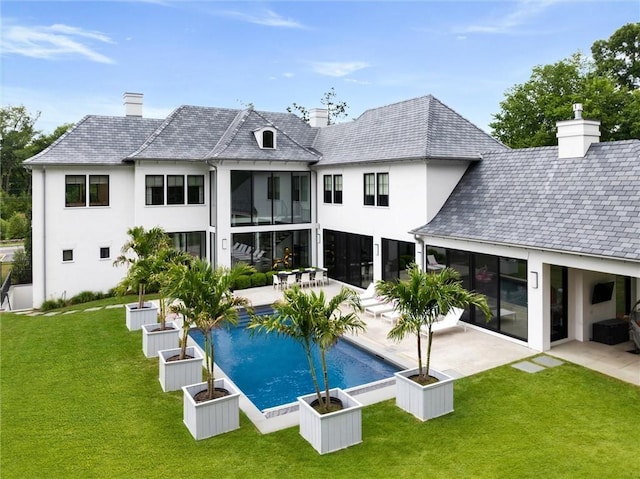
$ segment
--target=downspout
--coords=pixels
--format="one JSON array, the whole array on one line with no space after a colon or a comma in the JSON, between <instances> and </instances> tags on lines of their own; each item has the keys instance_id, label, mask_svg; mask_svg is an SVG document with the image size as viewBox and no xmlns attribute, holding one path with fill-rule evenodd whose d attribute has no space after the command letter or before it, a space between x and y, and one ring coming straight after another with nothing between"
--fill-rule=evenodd
<instances>
[{"instance_id":1,"label":"downspout","mask_svg":"<svg viewBox=\"0 0 640 479\"><path fill-rule=\"evenodd\" d=\"M218 214L217 209L219 204L216 197L216 210L215 219L216 224L211 226L213 204L211 204L212 196L212 189L213 185L211 183L211 169L208 173L209 193L209 215L207 232L213 226L215 227L215 231L216 245L210 245L208 251L211 257L209 259L211 265L217 267L218 263L218 250L217 246L219 241ZM218 175L217 166L212 164L210 160L205 160L205 163L216 173L214 175L216 183L218 182ZM206 241L210 242L211 235L210 232L207 236ZM218 193L217 184L215 190L217 196Z\"/></svg>"},{"instance_id":2,"label":"downspout","mask_svg":"<svg viewBox=\"0 0 640 479\"><path fill-rule=\"evenodd\" d=\"M43 248L42 254L43 258L43 302L47 297L47 275L46 273L47 269L46 246L46 166L43 166L43 223L42 221L43 229L43 244L42 248ZM33 238L32 243L33 245Z\"/></svg>"}]
</instances>

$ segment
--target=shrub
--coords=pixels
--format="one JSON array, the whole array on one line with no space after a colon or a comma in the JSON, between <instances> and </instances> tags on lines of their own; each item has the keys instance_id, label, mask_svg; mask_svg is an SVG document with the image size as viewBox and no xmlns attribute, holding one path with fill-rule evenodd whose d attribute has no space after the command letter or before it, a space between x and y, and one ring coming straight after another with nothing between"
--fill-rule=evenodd
<instances>
[{"instance_id":1,"label":"shrub","mask_svg":"<svg viewBox=\"0 0 640 479\"><path fill-rule=\"evenodd\" d=\"M272 285L273 283L273 278L274 274L277 274L273 271L268 271L264 273L265 275L265 281L266 279L265 285Z\"/></svg>"},{"instance_id":2,"label":"shrub","mask_svg":"<svg viewBox=\"0 0 640 479\"><path fill-rule=\"evenodd\" d=\"M19 249L14 253L12 271L12 284L28 284L32 282L32 273L30 260L23 249Z\"/></svg>"},{"instance_id":3,"label":"shrub","mask_svg":"<svg viewBox=\"0 0 640 479\"><path fill-rule=\"evenodd\" d=\"M8 230L8 221L0 218L0 239L9 239L7 238Z\"/></svg>"},{"instance_id":4,"label":"shrub","mask_svg":"<svg viewBox=\"0 0 640 479\"><path fill-rule=\"evenodd\" d=\"M43 311L48 311L66 306L66 301L61 298L57 299L45 300L42 304L40 308Z\"/></svg>"},{"instance_id":5,"label":"shrub","mask_svg":"<svg viewBox=\"0 0 640 479\"><path fill-rule=\"evenodd\" d=\"M251 276L245 275L244 275L237 278L234 289L238 290L242 289L246 289L250 287L251 285Z\"/></svg>"},{"instance_id":6,"label":"shrub","mask_svg":"<svg viewBox=\"0 0 640 479\"><path fill-rule=\"evenodd\" d=\"M84 303L101 299L105 296L100 292L84 291L74 296L69 299L69 304L72 305Z\"/></svg>"},{"instance_id":7,"label":"shrub","mask_svg":"<svg viewBox=\"0 0 640 479\"><path fill-rule=\"evenodd\" d=\"M264 286L267 284L266 277L265 273L257 272L251 276L251 285L254 287Z\"/></svg>"},{"instance_id":8,"label":"shrub","mask_svg":"<svg viewBox=\"0 0 640 479\"><path fill-rule=\"evenodd\" d=\"M21 239L25 238L28 230L28 226L27 219L25 214L20 212L16 212L9 218L7 226L6 235L7 239Z\"/></svg>"}]
</instances>

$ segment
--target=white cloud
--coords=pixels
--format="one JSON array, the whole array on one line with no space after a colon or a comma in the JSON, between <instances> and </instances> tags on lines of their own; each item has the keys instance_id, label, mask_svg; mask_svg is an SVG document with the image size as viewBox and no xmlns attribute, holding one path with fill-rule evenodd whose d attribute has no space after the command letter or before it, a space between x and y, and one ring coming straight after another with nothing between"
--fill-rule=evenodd
<instances>
[{"instance_id":1,"label":"white cloud","mask_svg":"<svg viewBox=\"0 0 640 479\"><path fill-rule=\"evenodd\" d=\"M283 17L280 15L270 10L268 10L259 14L250 14L237 11L221 11L217 13L220 15L235 18L241 21L265 26L285 28L303 29L307 28L301 23L292 19Z\"/></svg>"},{"instance_id":2,"label":"white cloud","mask_svg":"<svg viewBox=\"0 0 640 479\"><path fill-rule=\"evenodd\" d=\"M352 83L360 85L369 85L372 83L368 81L358 80L350 78L347 78L343 81L350 83Z\"/></svg>"},{"instance_id":3,"label":"white cloud","mask_svg":"<svg viewBox=\"0 0 640 479\"><path fill-rule=\"evenodd\" d=\"M12 54L51 60L79 56L94 62L112 64L114 60L96 51L83 41L97 41L103 43L114 43L108 36L100 32L84 30L80 28L61 24L55 24L50 26L29 26L11 25L5 26L1 41L2 50L4 54Z\"/></svg>"},{"instance_id":4,"label":"white cloud","mask_svg":"<svg viewBox=\"0 0 640 479\"><path fill-rule=\"evenodd\" d=\"M550 7L564 0L523 0L513 3L505 2L504 5L514 5L515 8L503 16L489 19L482 23L470 25L462 29L462 33L475 33L498 34L512 33L517 30L522 34L521 26Z\"/></svg>"},{"instance_id":5,"label":"white cloud","mask_svg":"<svg viewBox=\"0 0 640 479\"><path fill-rule=\"evenodd\" d=\"M323 75L335 77L343 77L370 66L367 62L355 61L353 62L313 62L312 67L315 72Z\"/></svg>"},{"instance_id":6,"label":"white cloud","mask_svg":"<svg viewBox=\"0 0 640 479\"><path fill-rule=\"evenodd\" d=\"M289 72L285 72L284 74L283 72L283 77L287 78L291 78L295 75L294 74Z\"/></svg>"}]
</instances>

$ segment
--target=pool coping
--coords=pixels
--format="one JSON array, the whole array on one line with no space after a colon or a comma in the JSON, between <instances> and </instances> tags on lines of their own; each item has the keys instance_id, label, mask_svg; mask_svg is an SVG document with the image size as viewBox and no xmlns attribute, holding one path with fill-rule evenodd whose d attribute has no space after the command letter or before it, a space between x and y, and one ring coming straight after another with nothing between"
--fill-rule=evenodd
<instances>
[{"instance_id":1,"label":"pool coping","mask_svg":"<svg viewBox=\"0 0 640 479\"><path fill-rule=\"evenodd\" d=\"M294 402L266 409L264 413L254 405L252 401L235 384L216 363L214 372L216 377L225 377L240 393L239 404L240 408L251 421L261 434L267 434L299 425L298 403ZM395 398L395 377L391 377L346 389L344 390L356 397L364 406ZM371 353L381 357L403 369L409 368L406 359L387 351L383 351L378 344L367 340L363 336L345 335L345 338ZM204 350L189 336L188 345L198 348L204 357ZM202 364L206 367L204 359Z\"/></svg>"}]
</instances>

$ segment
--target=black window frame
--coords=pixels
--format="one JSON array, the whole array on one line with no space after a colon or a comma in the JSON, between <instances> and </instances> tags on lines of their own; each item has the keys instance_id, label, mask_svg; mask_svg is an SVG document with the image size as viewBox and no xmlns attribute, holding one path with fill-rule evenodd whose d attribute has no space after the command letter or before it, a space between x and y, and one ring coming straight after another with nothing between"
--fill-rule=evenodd
<instances>
[{"instance_id":1,"label":"black window frame","mask_svg":"<svg viewBox=\"0 0 640 479\"><path fill-rule=\"evenodd\" d=\"M98 206L109 206L109 194L110 188L109 181L110 183L109 175L89 175L89 206L93 207ZM95 182L99 179L106 179L106 182ZM99 185L107 185L102 187Z\"/></svg>"},{"instance_id":2,"label":"black window frame","mask_svg":"<svg viewBox=\"0 0 640 479\"><path fill-rule=\"evenodd\" d=\"M264 130L262 133L262 148L265 149L275 149L275 134L273 131L269 130Z\"/></svg>"},{"instance_id":3,"label":"black window frame","mask_svg":"<svg viewBox=\"0 0 640 479\"><path fill-rule=\"evenodd\" d=\"M382 173L376 173L376 206L389 207L389 172L384 172ZM379 192L384 189L386 190L386 194ZM385 179L386 177L386 182L381 184L381 180Z\"/></svg>"},{"instance_id":4,"label":"black window frame","mask_svg":"<svg viewBox=\"0 0 640 479\"><path fill-rule=\"evenodd\" d=\"M343 174L337 174L333 176L333 204L343 204Z\"/></svg>"},{"instance_id":5,"label":"black window frame","mask_svg":"<svg viewBox=\"0 0 640 479\"><path fill-rule=\"evenodd\" d=\"M323 187L324 195L323 193L324 203L332 204L333 198L332 192L333 188L333 182L332 175L323 175Z\"/></svg>"},{"instance_id":6,"label":"black window frame","mask_svg":"<svg viewBox=\"0 0 640 479\"><path fill-rule=\"evenodd\" d=\"M87 207L86 182L86 175L65 175L65 207ZM73 179L78 181L70 182Z\"/></svg>"},{"instance_id":7,"label":"black window frame","mask_svg":"<svg viewBox=\"0 0 640 479\"><path fill-rule=\"evenodd\" d=\"M185 180L184 175L167 175L166 180L166 205L185 205Z\"/></svg>"},{"instance_id":8,"label":"black window frame","mask_svg":"<svg viewBox=\"0 0 640 479\"><path fill-rule=\"evenodd\" d=\"M366 206L375 206L375 202L376 198L375 192L376 180L375 173L363 173L363 204Z\"/></svg>"},{"instance_id":9,"label":"black window frame","mask_svg":"<svg viewBox=\"0 0 640 479\"><path fill-rule=\"evenodd\" d=\"M187 175L187 204L204 204L204 175ZM192 180L201 180L196 182L192 185Z\"/></svg>"},{"instance_id":10,"label":"black window frame","mask_svg":"<svg viewBox=\"0 0 640 479\"><path fill-rule=\"evenodd\" d=\"M164 197L164 175L145 175L145 205L150 206L155 206L164 205L165 198ZM161 180L161 185L149 185L149 180L153 178Z\"/></svg>"},{"instance_id":11,"label":"black window frame","mask_svg":"<svg viewBox=\"0 0 640 479\"><path fill-rule=\"evenodd\" d=\"M74 250L72 249L63 249L62 252L62 260L64 263L73 262L74 258Z\"/></svg>"},{"instance_id":12,"label":"black window frame","mask_svg":"<svg viewBox=\"0 0 640 479\"><path fill-rule=\"evenodd\" d=\"M100 247L99 250L99 258L102 259L109 259L110 257L110 247Z\"/></svg>"}]
</instances>

